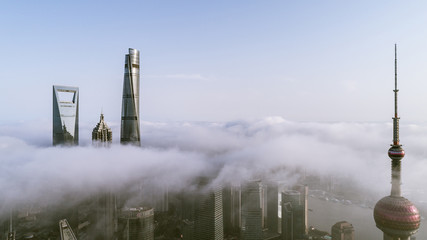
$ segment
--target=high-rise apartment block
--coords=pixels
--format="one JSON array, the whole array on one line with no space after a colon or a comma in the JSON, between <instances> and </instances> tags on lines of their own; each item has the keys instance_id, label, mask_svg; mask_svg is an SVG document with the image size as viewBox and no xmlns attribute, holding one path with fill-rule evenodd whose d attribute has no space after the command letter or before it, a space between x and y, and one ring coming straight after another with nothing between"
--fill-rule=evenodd
<instances>
[{"instance_id":1,"label":"high-rise apartment block","mask_svg":"<svg viewBox=\"0 0 427 240\"><path fill-rule=\"evenodd\" d=\"M53 85L53 145L78 145L79 141L79 90L77 87L61 86Z\"/></svg>"},{"instance_id":2,"label":"high-rise apartment block","mask_svg":"<svg viewBox=\"0 0 427 240\"><path fill-rule=\"evenodd\" d=\"M338 222L332 226L331 230L332 240L354 240L354 229L353 225L345 221L340 221L342 222Z\"/></svg>"},{"instance_id":3,"label":"high-rise apartment block","mask_svg":"<svg viewBox=\"0 0 427 240\"><path fill-rule=\"evenodd\" d=\"M138 50L130 48L129 50L129 54L126 54L125 60L124 73L124 77L122 105L121 126L121 133L120 142L124 144L131 144L135 145L140 146L140 138L139 99L140 77L140 55Z\"/></svg>"}]
</instances>

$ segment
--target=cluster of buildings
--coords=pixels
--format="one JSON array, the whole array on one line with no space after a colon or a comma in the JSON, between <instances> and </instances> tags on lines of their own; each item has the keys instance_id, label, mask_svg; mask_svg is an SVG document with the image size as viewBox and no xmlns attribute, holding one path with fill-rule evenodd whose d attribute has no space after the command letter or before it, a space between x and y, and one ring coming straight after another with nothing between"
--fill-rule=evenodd
<instances>
[{"instance_id":1,"label":"cluster of buildings","mask_svg":"<svg viewBox=\"0 0 427 240\"><path fill-rule=\"evenodd\" d=\"M168 194L168 211L169 216L162 219L175 219L175 221L169 221L169 226L162 229L163 233L171 232L171 234L157 235L155 239L216 240L315 240L325 239L344 240L354 240L354 229L352 225L346 222L341 222L332 227L332 235L308 226L308 186L304 185L287 186L283 182L262 180L251 180L219 187L206 186L206 178L197 179L199 188L191 192L185 192L181 195L176 193ZM174 229L179 233L174 235L172 231L166 229ZM161 226L161 218L156 218Z\"/></svg>"},{"instance_id":2,"label":"cluster of buildings","mask_svg":"<svg viewBox=\"0 0 427 240\"><path fill-rule=\"evenodd\" d=\"M84 239L154 239L154 208L137 206L130 208L123 205L118 212L118 206L125 201L118 202L116 194L109 191L100 193L88 200L69 209L57 212L46 210L35 212L31 210L18 209L11 213L6 235L6 240L31 239L59 239L63 240ZM53 85L53 108L52 137L53 145L71 146L79 144L79 87ZM140 146L139 96L139 51L135 49L129 49L129 53L125 56L120 143ZM112 141L112 132L104 120L104 116L101 112L100 120L92 132L93 144L99 146L108 146ZM60 216L66 218L56 220L56 227L52 227L49 219L54 219Z\"/></svg>"},{"instance_id":3,"label":"cluster of buildings","mask_svg":"<svg viewBox=\"0 0 427 240\"><path fill-rule=\"evenodd\" d=\"M121 128L120 142L123 144L130 144L140 146L140 130L139 107L139 89L140 75L139 71L140 67L139 63L140 59L138 50L129 48L129 52L125 57L123 90L122 101ZM54 85L53 88L53 145L78 145L79 141L79 87L61 86ZM101 119L93 131L92 140L103 143L110 143L112 140L112 133L104 121L104 117L101 113Z\"/></svg>"},{"instance_id":4,"label":"cluster of buildings","mask_svg":"<svg viewBox=\"0 0 427 240\"><path fill-rule=\"evenodd\" d=\"M220 187L208 190L197 189L194 200L184 197L175 201L180 224L178 238L183 239L209 239L222 240L226 238L252 240L271 239L295 240L309 239L309 230L307 222L307 202L308 186L299 186L287 191L277 183L270 181L266 183L260 180L246 182L236 186ZM105 193L100 197L97 209L97 225L102 226L99 235L106 239L154 239L153 217L155 208L127 208L117 211L117 197L111 193ZM126 56L124 77L120 142L140 146L139 103L139 51L130 48ZM78 87L53 86L53 145L78 145ZM105 146L112 142L112 132L105 122L103 114L101 114L100 121L93 130L92 137L94 144L101 146ZM72 95L67 100L62 100L60 93L67 93ZM198 185L203 186L208 184L207 179L203 178ZM168 199L166 199L166 206L156 212L168 209Z\"/></svg>"},{"instance_id":5,"label":"cluster of buildings","mask_svg":"<svg viewBox=\"0 0 427 240\"><path fill-rule=\"evenodd\" d=\"M51 216L55 224L47 223L43 225L46 231L29 227L25 232L17 231L13 223L13 214L11 213L6 232L6 240L39 239L83 240L87 239L126 240L180 239L189 240L307 240L311 239L354 240L354 229L351 223L341 221L332 226L331 235L308 226L308 185L287 186L280 182L269 180L249 180L236 184L229 184L225 186L212 186L207 176L194 180L197 187L184 192L170 192L166 186L161 195L150 202L151 206L141 206L146 203L135 206L126 206L128 196L110 191L104 191L77 205L70 207L58 214ZM401 195L400 187L401 181L400 177L401 161L404 156L404 151L399 142L399 118L397 112L397 61L396 59L395 100L395 115L393 119L393 143L388 153L392 161L392 187L390 196L385 197L378 202L374 210L374 217L377 227L384 232L384 240L409 240L418 229L420 224L420 214L412 203ZM140 145L139 96L139 50L129 49L125 62L120 140L124 144ZM79 140L79 91L78 87L53 86L53 145L77 145ZM94 144L107 147L112 141L112 132L105 122L101 113L100 121L93 130L92 137ZM27 212L25 219L25 225L41 216L40 211L33 216Z\"/></svg>"}]
</instances>

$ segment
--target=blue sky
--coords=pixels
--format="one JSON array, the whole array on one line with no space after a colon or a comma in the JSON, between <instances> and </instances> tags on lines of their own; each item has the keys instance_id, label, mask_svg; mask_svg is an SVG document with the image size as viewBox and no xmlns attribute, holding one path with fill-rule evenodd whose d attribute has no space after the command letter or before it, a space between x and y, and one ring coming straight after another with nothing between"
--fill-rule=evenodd
<instances>
[{"instance_id":1,"label":"blue sky","mask_svg":"<svg viewBox=\"0 0 427 240\"><path fill-rule=\"evenodd\" d=\"M141 119L149 121L222 121L279 116L295 121L390 121L393 109L393 44L398 42L400 102L402 121L423 122L427 119L427 111L422 111L427 99L424 93L427 83L426 56L427 50L427 4L421 1L360 1L354 2L332 1L129 1L125 3L118 1L72 1L67 2L47 1L11 1L2 3L0 10L0 70L2 89L0 100L1 122L22 121L50 121L52 112L52 84L80 86L80 122L91 124L95 123L102 108L108 122L119 122L120 118L124 57L129 47L141 50Z\"/></svg>"}]
</instances>

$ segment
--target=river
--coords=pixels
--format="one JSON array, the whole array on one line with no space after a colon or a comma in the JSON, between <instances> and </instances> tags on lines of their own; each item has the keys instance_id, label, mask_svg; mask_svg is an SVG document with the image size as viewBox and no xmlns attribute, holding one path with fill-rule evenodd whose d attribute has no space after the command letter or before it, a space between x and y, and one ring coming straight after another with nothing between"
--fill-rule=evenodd
<instances>
[{"instance_id":1,"label":"river","mask_svg":"<svg viewBox=\"0 0 427 240\"><path fill-rule=\"evenodd\" d=\"M331 227L337 222L342 221L346 221L352 224L355 230L355 240L383 240L383 233L378 229L376 227L373 217L373 209L361 207L357 205L346 205L329 201L322 200L314 197L308 197L308 222L309 226L313 226L318 229L324 231L331 232ZM421 226L417 234L415 235L417 240L427 240L427 225L425 221L421 221Z\"/></svg>"}]
</instances>

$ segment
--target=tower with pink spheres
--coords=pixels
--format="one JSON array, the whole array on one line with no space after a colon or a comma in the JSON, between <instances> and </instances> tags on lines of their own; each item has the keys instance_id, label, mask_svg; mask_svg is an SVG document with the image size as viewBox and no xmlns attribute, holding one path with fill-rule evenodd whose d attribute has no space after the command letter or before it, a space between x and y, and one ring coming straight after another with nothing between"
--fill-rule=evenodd
<instances>
[{"instance_id":1,"label":"tower with pink spheres","mask_svg":"<svg viewBox=\"0 0 427 240\"><path fill-rule=\"evenodd\" d=\"M397 47L395 44L395 80L394 99L395 110L393 120L393 143L387 154L391 159L391 168L392 184L390 196L387 196L378 201L374 209L374 218L376 225L384 234L384 240L409 240L411 236L417 232L420 225L420 215L418 210L413 203L401 195L401 161L405 154L399 139L399 122L397 98L398 94L397 83Z\"/></svg>"}]
</instances>

